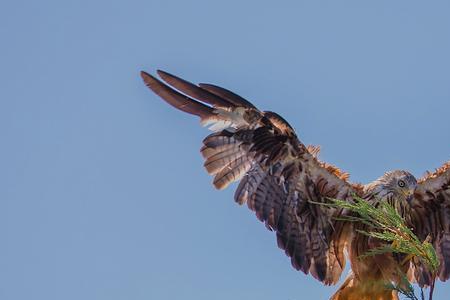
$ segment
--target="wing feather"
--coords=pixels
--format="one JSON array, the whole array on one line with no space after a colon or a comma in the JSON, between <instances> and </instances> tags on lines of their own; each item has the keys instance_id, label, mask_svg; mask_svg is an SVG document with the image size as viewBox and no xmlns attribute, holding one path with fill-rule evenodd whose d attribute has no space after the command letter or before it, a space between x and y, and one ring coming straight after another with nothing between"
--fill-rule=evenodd
<instances>
[{"instance_id":1,"label":"wing feather","mask_svg":"<svg viewBox=\"0 0 450 300\"><path fill-rule=\"evenodd\" d=\"M450 277L450 160L432 173L428 172L424 177L419 180L418 186L414 195L413 209L410 220L419 238L423 241L428 238L431 242L436 250L440 263L438 274L438 278L442 281L447 281ZM412 265L412 269L416 282L421 286L429 286L432 279L430 272L418 261L413 261Z\"/></svg>"},{"instance_id":2,"label":"wing feather","mask_svg":"<svg viewBox=\"0 0 450 300\"><path fill-rule=\"evenodd\" d=\"M242 97L224 88L215 85L203 83L200 83L199 86L203 89L208 91L234 104L234 105L248 108L252 108L256 109L256 107L251 103Z\"/></svg>"},{"instance_id":3,"label":"wing feather","mask_svg":"<svg viewBox=\"0 0 450 300\"><path fill-rule=\"evenodd\" d=\"M225 107L234 106L233 103L226 100L185 80L166 72L161 70L156 71L160 77L166 82L181 92L189 96L199 100L210 104L216 107Z\"/></svg>"},{"instance_id":4,"label":"wing feather","mask_svg":"<svg viewBox=\"0 0 450 300\"><path fill-rule=\"evenodd\" d=\"M178 109L188 113L196 115L203 119L210 116L214 113L213 112L212 108L199 102L192 99L181 94L167 86L151 75L143 71L142 70L141 75L146 85L158 95L171 105Z\"/></svg>"}]
</instances>

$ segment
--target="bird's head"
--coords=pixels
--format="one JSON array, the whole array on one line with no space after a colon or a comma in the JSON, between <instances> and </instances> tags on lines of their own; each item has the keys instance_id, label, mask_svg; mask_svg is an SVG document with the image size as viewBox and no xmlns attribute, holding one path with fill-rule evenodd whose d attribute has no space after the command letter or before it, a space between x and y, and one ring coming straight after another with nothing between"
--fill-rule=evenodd
<instances>
[{"instance_id":1,"label":"bird's head","mask_svg":"<svg viewBox=\"0 0 450 300\"><path fill-rule=\"evenodd\" d=\"M415 177L410 173L406 171L400 170L397 170L386 173L376 181L379 189L378 191L378 195L383 198L392 199L399 201L406 201L409 205L413 198L414 192L417 186L417 181Z\"/></svg>"}]
</instances>

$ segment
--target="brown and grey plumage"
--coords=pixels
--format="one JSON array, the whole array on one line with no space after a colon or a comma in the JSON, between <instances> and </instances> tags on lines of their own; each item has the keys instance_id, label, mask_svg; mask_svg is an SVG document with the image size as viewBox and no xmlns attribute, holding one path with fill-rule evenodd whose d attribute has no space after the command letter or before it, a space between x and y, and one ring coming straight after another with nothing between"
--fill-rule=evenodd
<instances>
[{"instance_id":1,"label":"brown and grey plumage","mask_svg":"<svg viewBox=\"0 0 450 300\"><path fill-rule=\"evenodd\" d=\"M201 152L205 160L205 167L208 173L214 176L213 184L218 189L223 189L235 181L240 181L235 194L235 201L240 204L246 204L269 229L275 231L278 245L290 258L294 268L312 276L327 285L336 283L339 279L345 264L344 250L348 251L352 272L332 299L397 299L395 292L387 292L376 285L368 286L365 279L373 279L383 283L399 280L392 270L400 267L422 286L430 285L430 275L419 262L409 261L390 255L375 256L360 260L358 256L369 249L378 246L380 242L357 233L356 229L364 225L344 223L338 217L348 213L340 209L316 204L326 202L330 198L352 201L353 196L357 195L376 205L377 201L384 199L390 202L406 220L422 240L430 236L441 261L439 278L444 281L450 277L450 162L418 181L407 171L391 171L372 183L365 185L356 184L348 182L348 174L331 165L317 160L318 147L306 146L299 140L291 126L280 116L273 112L259 110L247 100L226 89L210 84L194 84L162 71L157 71L164 83L146 72L140 73L147 86L169 104L182 111L198 116L204 126L208 126L213 132L203 140Z\"/></svg>"}]
</instances>

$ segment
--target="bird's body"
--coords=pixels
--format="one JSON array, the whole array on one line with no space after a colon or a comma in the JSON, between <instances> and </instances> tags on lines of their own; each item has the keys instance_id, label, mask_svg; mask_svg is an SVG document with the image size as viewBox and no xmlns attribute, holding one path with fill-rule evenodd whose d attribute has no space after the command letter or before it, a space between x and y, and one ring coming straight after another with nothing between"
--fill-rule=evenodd
<instances>
[{"instance_id":1,"label":"bird's body","mask_svg":"<svg viewBox=\"0 0 450 300\"><path fill-rule=\"evenodd\" d=\"M383 246L383 242L359 232L368 232L371 230L366 224L360 223L352 223L353 228L351 236L348 239L349 242L348 251L352 272L342 286L332 298L332 300L355 299L355 300L388 299L398 299L395 291L389 290L384 287L394 282L397 286L402 283L402 274L407 274L410 264L410 260L406 255L387 253L366 256L368 252ZM385 201L392 205L401 216L406 218L410 213L413 194L417 186L417 181L414 176L406 171L400 170L388 172L375 181L363 187L363 194L362 198L376 207L381 201Z\"/></svg>"},{"instance_id":2,"label":"bird's body","mask_svg":"<svg viewBox=\"0 0 450 300\"><path fill-rule=\"evenodd\" d=\"M352 273L332 298L334 300L384 300L397 299L396 291L386 290L385 285L392 282L400 283L399 270L422 286L430 285L431 277L423 265L406 257L389 253L362 257L369 250L379 247L383 242L359 232L367 230L364 223L342 221L348 212L340 208L320 204L328 202L330 198L351 201L357 196L376 206L381 201L385 200L393 206L422 241L429 236L438 253L440 261L439 278L444 281L450 277L450 161L434 172L419 180L406 171L393 171L366 185L355 184L348 181L348 175L332 165L317 160L318 147L305 146L297 137L292 127L278 114L268 111L261 111L245 99L223 88L208 84L195 85L165 72L157 71L167 85L145 72L141 74L147 86L172 106L180 110L200 117L202 123L214 132L204 139L201 152L205 160L205 167L208 173L214 176L213 185L219 189L225 188L233 181L240 181L235 194L235 201L240 204L246 203L267 228L276 232L278 246L291 258L292 266L328 285L337 283L345 264L344 249L348 252Z\"/></svg>"}]
</instances>

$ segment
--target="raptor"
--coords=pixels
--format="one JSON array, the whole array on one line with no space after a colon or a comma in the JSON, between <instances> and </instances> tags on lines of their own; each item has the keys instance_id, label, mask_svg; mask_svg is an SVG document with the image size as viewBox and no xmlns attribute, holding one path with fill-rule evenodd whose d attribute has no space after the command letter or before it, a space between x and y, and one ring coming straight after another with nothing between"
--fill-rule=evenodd
<instances>
[{"instance_id":1,"label":"raptor","mask_svg":"<svg viewBox=\"0 0 450 300\"><path fill-rule=\"evenodd\" d=\"M392 204L422 241L428 237L437 251L440 262L438 278L445 282L450 276L450 161L418 180L407 171L397 170L388 172L375 181L365 185L350 182L347 174L332 165L318 159L318 147L304 146L286 120L274 112L260 110L247 100L224 88L210 84L194 84L163 71L156 71L162 80L142 71L141 76L148 87L169 104L182 111L199 117L202 125L207 126L213 133L207 136L200 151L205 160L204 167L214 177L213 184L218 189L225 189L231 182L240 181L233 199L239 204L246 204L266 226L270 230L275 232L278 245L289 257L294 268L312 276L326 285L337 284L345 265L347 251L352 271L331 299L335 300L372 299L385 300L398 299L397 292L383 288L386 283L400 283L398 269L409 275L411 280L423 287L431 284L431 275L419 261L388 254L360 257L380 242L358 232L365 225L342 221L340 217L346 212L341 209L317 204L326 202L331 198L352 201L356 195L375 205L384 199Z\"/></svg>"}]
</instances>

